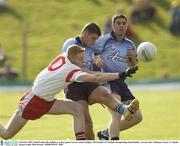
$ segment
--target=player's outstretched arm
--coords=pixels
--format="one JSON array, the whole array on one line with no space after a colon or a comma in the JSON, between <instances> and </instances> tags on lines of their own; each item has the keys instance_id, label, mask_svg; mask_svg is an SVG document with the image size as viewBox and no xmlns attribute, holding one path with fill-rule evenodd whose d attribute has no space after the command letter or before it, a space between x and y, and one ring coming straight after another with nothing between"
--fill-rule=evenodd
<instances>
[{"instance_id":1,"label":"player's outstretched arm","mask_svg":"<svg viewBox=\"0 0 180 146\"><path fill-rule=\"evenodd\" d=\"M122 73L98 73L100 72L93 74L84 74L78 77L79 82L80 81L87 82L104 82L114 80L121 78L132 77L132 74L136 73L136 72L138 69L137 65L136 67L129 68L128 70Z\"/></svg>"},{"instance_id":2,"label":"player's outstretched arm","mask_svg":"<svg viewBox=\"0 0 180 146\"><path fill-rule=\"evenodd\" d=\"M93 74L85 74L78 77L79 82L80 81L87 82L98 82L96 83L100 82L104 82L114 80L119 78L119 73L95 73Z\"/></svg>"}]
</instances>

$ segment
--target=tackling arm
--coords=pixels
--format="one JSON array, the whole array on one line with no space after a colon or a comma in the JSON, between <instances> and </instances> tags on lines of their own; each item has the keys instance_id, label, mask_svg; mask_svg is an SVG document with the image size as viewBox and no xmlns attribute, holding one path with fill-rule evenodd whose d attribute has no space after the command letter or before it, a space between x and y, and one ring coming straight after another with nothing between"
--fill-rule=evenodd
<instances>
[{"instance_id":1,"label":"tackling arm","mask_svg":"<svg viewBox=\"0 0 180 146\"><path fill-rule=\"evenodd\" d=\"M79 76L77 80L85 82L104 82L114 80L121 78L132 77L132 74L136 73L136 72L138 69L137 65L136 67L132 67L130 68L126 71L122 73L102 73L98 72L93 74L84 74L80 76Z\"/></svg>"}]
</instances>

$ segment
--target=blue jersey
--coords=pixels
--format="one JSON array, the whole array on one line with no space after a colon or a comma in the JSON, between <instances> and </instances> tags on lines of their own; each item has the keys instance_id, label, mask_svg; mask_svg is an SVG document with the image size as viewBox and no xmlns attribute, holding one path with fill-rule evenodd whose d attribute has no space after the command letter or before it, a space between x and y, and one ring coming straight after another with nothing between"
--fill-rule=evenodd
<instances>
[{"instance_id":1,"label":"blue jersey","mask_svg":"<svg viewBox=\"0 0 180 146\"><path fill-rule=\"evenodd\" d=\"M81 47L85 48L84 65L87 69L92 70L93 68L93 62L94 54L93 50L89 47L83 45L82 42L81 42L79 37L75 37L77 38L71 38L66 41L63 46L62 51L62 52L66 52L68 47L71 45L77 45Z\"/></svg>"},{"instance_id":2,"label":"blue jersey","mask_svg":"<svg viewBox=\"0 0 180 146\"><path fill-rule=\"evenodd\" d=\"M106 65L106 67L102 68L102 71L105 72L124 72L128 67L129 60L128 59L128 50L130 49L134 49L136 52L136 47L132 41L126 38L122 39L124 40L120 42L116 40L115 35L114 37L113 33L109 33L105 35L100 37L99 38L94 45L90 46L92 47L95 54L99 54L101 59L103 60Z\"/></svg>"}]
</instances>

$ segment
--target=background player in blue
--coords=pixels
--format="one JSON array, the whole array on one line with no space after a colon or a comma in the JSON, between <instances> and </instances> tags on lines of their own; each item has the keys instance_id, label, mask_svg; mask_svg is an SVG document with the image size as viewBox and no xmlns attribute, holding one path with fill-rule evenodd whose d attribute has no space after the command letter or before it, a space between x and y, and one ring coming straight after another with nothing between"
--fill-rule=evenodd
<instances>
[{"instance_id":1,"label":"background player in blue","mask_svg":"<svg viewBox=\"0 0 180 146\"><path fill-rule=\"evenodd\" d=\"M133 42L125 37L125 35L127 28L127 17L123 14L117 14L119 15L115 15L112 19L112 30L114 30L110 33L100 37L92 47L93 47L96 54L99 54L99 59L96 59L96 65L100 67L103 72L123 72L129 67L134 66L137 64L136 53L136 48ZM118 115L114 112L110 110L110 112L112 116L109 125L108 129L103 130L99 132L98 132L97 136L98 134L99 139L107 139L118 140L119 138L119 132L129 128L137 124L142 121L142 115L139 109L135 114L134 114L132 119L129 121L122 119L121 119L120 115ZM121 80L116 80L109 82L110 87L113 97L118 98L116 99L120 100L126 104L128 104L135 98L132 94L127 85L125 82L125 79L119 79Z\"/></svg>"},{"instance_id":2,"label":"background player in blue","mask_svg":"<svg viewBox=\"0 0 180 146\"><path fill-rule=\"evenodd\" d=\"M64 44L62 48L62 52L66 52L68 47L75 44L80 46L81 47L85 48L84 67L84 69L87 69L92 70L93 68L93 63L94 53L92 49L89 46L95 43L98 38L101 34L101 31L98 25L94 23L87 23L82 29L80 33L77 37L68 39ZM83 106L85 114L85 124L86 134L86 138L90 140L94 139L93 124L89 111L88 103L87 102L91 92L97 87L97 84L89 84L83 83L79 84L75 83L70 86L68 86L68 88L66 92L66 97L72 100L77 101ZM78 95L76 90L80 90L78 89L81 88L81 92L78 92ZM84 95L86 91L87 93L88 94ZM87 90L87 89L89 85L89 90Z\"/></svg>"},{"instance_id":3,"label":"background player in blue","mask_svg":"<svg viewBox=\"0 0 180 146\"><path fill-rule=\"evenodd\" d=\"M86 138L90 140L90 139L94 139L93 125L91 117L89 111L88 104L101 103L106 105L107 107L107 100L114 100L103 86L100 86L96 83L84 82L86 83L72 83L72 84L68 86L67 90L66 95L67 98L78 102L83 106L85 119L85 124ZM99 26L94 23L87 23L83 28L81 32L78 37L68 39L64 44L62 50L64 52L66 52L68 47L75 44L85 48L84 66L86 70L88 70L86 69L92 70L93 64L94 53L90 45L94 44L96 40L101 34L101 32ZM136 111L138 107L135 103L136 109L133 109L133 111ZM108 97L109 99L106 98Z\"/></svg>"},{"instance_id":4,"label":"background player in blue","mask_svg":"<svg viewBox=\"0 0 180 146\"><path fill-rule=\"evenodd\" d=\"M68 39L64 44L62 48L62 52L66 52L68 47L75 44L81 47L86 48L85 52L84 67L90 70L94 69L93 68L93 63L94 53L92 49L89 47L93 44L94 44L101 34L101 31L98 25L94 23L89 23L85 25L82 30L79 36L76 36L78 37Z\"/></svg>"}]
</instances>

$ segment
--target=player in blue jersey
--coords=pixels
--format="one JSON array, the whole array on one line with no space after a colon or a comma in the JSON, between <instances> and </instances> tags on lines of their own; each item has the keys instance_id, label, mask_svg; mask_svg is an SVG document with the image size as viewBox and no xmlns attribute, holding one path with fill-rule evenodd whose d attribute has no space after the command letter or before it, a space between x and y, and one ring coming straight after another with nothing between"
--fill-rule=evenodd
<instances>
[{"instance_id":1,"label":"player in blue jersey","mask_svg":"<svg viewBox=\"0 0 180 146\"><path fill-rule=\"evenodd\" d=\"M100 37L99 38L93 46L91 46L96 54L99 54L99 59L96 59L96 64L100 67L103 72L123 72L129 67L135 66L137 64L136 53L136 48L133 42L127 38L126 39L125 35L127 28L127 17L123 14L117 14L119 15L115 15L112 19L112 32ZM133 114L133 118L129 121L122 119L121 120L121 116L114 112L110 110L111 116L112 114L111 119L108 128L99 132L98 132L97 136L101 139L105 139L118 140L119 138L119 132L127 129L137 124L142 121L142 115L139 108L139 110L135 113ZM129 104L132 100L136 99L135 98L129 89L126 83L125 78L123 79L111 81L107 84L107 88L110 84L110 89L112 93L112 96L116 98L126 104Z\"/></svg>"},{"instance_id":2,"label":"player in blue jersey","mask_svg":"<svg viewBox=\"0 0 180 146\"><path fill-rule=\"evenodd\" d=\"M100 85L96 83L92 83L87 82L83 83L72 83L72 84L68 86L66 93L65 93L67 98L78 102L83 106L84 110L85 120L85 124L86 138L90 140L90 139L94 139L93 125L91 117L89 112L89 108L88 105L91 104L98 103L105 104L107 107L107 100L114 100L111 96L106 90L103 86L98 86ZM92 70L93 68L93 62L94 54L93 50L90 46L95 43L98 38L101 34L101 31L98 25L94 23L87 23L83 28L80 34L75 38L71 38L67 40L64 44L62 48L62 52L66 52L68 47L75 44L80 46L81 47L85 48L84 67L85 70ZM138 103L137 105L135 100L131 107L135 107L135 109L133 109L133 113L137 110L138 106ZM108 107L112 106L113 105L109 104Z\"/></svg>"},{"instance_id":3,"label":"player in blue jersey","mask_svg":"<svg viewBox=\"0 0 180 146\"><path fill-rule=\"evenodd\" d=\"M66 52L68 47L75 44L81 47L86 48L85 53L84 67L90 70L94 69L93 68L93 62L94 54L93 50L88 46L92 46L90 45L94 44L101 34L101 31L98 25L94 23L89 23L85 25L82 30L79 36L76 36L78 37L68 39L64 44L62 48L62 52Z\"/></svg>"}]
</instances>

